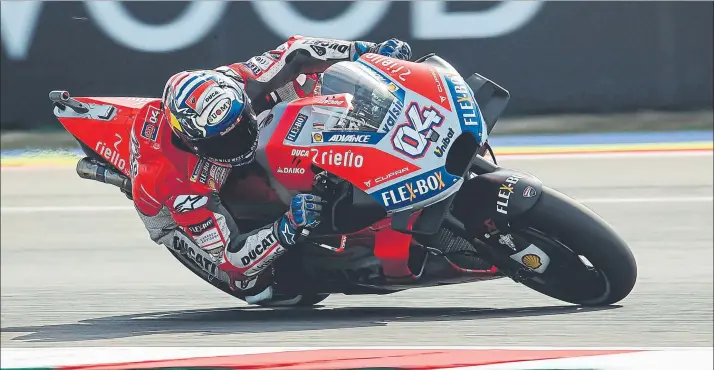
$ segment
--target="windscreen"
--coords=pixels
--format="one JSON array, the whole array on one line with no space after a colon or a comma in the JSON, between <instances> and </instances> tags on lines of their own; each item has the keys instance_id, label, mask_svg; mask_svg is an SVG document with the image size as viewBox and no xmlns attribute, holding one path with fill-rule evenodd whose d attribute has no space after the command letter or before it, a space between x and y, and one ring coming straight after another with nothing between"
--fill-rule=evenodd
<instances>
[{"instance_id":1,"label":"windscreen","mask_svg":"<svg viewBox=\"0 0 714 370\"><path fill-rule=\"evenodd\" d=\"M385 84L372 75L374 72L365 67L353 62L340 62L329 67L322 75L321 95L325 96L335 94L351 94L353 97L352 101L353 109L344 114L335 125L326 129L368 131L377 131L390 107L396 99Z\"/></svg>"}]
</instances>

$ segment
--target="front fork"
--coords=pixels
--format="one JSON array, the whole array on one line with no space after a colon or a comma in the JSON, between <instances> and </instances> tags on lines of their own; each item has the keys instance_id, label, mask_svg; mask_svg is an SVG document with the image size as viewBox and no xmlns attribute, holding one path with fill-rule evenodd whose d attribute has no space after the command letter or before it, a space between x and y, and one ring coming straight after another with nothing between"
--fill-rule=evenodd
<instances>
[{"instance_id":1,"label":"front fork","mask_svg":"<svg viewBox=\"0 0 714 370\"><path fill-rule=\"evenodd\" d=\"M467 179L457 194L450 211L444 219L443 226L458 235L472 242L475 249L484 254L485 258L498 267L506 275L518 282L537 275L533 270L512 259L511 255L519 252L510 233L524 226L517 224L518 217L526 213L537 203L542 191L542 184L540 180L531 175L503 168L476 156L472 162L470 170L475 176Z\"/></svg>"}]
</instances>

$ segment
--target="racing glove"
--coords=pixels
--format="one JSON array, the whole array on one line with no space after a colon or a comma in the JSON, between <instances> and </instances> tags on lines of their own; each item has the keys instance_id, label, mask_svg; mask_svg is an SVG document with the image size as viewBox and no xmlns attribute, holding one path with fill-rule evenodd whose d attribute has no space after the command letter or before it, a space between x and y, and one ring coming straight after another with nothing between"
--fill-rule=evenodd
<instances>
[{"instance_id":1,"label":"racing glove","mask_svg":"<svg viewBox=\"0 0 714 370\"><path fill-rule=\"evenodd\" d=\"M412 56L412 52L410 46L406 42L399 40L395 38L392 38L377 45L378 47L376 51L378 54L391 57L396 58L403 60L410 60Z\"/></svg>"},{"instance_id":2,"label":"racing glove","mask_svg":"<svg viewBox=\"0 0 714 370\"><path fill-rule=\"evenodd\" d=\"M281 218L276 221L275 227L280 244L287 247L297 244L297 236L304 229L311 229L317 227L321 220L321 213L323 200L320 196L309 194L297 194L291 199L290 208Z\"/></svg>"}]
</instances>

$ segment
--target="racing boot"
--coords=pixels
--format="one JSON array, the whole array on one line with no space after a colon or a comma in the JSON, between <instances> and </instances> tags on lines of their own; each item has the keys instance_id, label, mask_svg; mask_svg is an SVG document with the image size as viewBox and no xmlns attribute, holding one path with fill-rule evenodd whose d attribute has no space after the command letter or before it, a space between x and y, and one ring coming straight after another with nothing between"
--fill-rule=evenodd
<instances>
[{"instance_id":1,"label":"racing boot","mask_svg":"<svg viewBox=\"0 0 714 370\"><path fill-rule=\"evenodd\" d=\"M288 294L276 290L275 271L274 265L269 267L255 276L246 278L245 276L239 273L231 271L226 271L230 281L230 287L238 296L249 304L256 304L270 306L288 306L296 304L302 299L302 295Z\"/></svg>"}]
</instances>

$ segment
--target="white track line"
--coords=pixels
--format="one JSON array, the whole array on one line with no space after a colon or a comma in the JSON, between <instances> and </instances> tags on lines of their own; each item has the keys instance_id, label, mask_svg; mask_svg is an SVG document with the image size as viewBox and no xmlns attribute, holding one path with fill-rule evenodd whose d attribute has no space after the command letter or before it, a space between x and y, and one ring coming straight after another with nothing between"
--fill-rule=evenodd
<instances>
[{"instance_id":1,"label":"white track line","mask_svg":"<svg viewBox=\"0 0 714 370\"><path fill-rule=\"evenodd\" d=\"M678 203L689 202L710 202L714 201L714 196L702 196L700 197L660 197L638 198L604 198L576 199L578 202L590 204L626 203L670 203L674 202Z\"/></svg>"},{"instance_id":2,"label":"white track line","mask_svg":"<svg viewBox=\"0 0 714 370\"><path fill-rule=\"evenodd\" d=\"M6 214L29 213L87 213L102 212L125 211L133 211L136 209L132 206L11 206L0 208L1 213ZM579 202L587 204L601 204L624 203L681 203L704 202L710 202L714 201L714 197L710 196L702 196L700 197L670 197L630 198L588 198L576 200Z\"/></svg>"},{"instance_id":3,"label":"white track line","mask_svg":"<svg viewBox=\"0 0 714 370\"><path fill-rule=\"evenodd\" d=\"M12 206L8 207L0 207L0 213L87 213L100 212L123 211L132 211L136 209L132 206Z\"/></svg>"}]
</instances>

